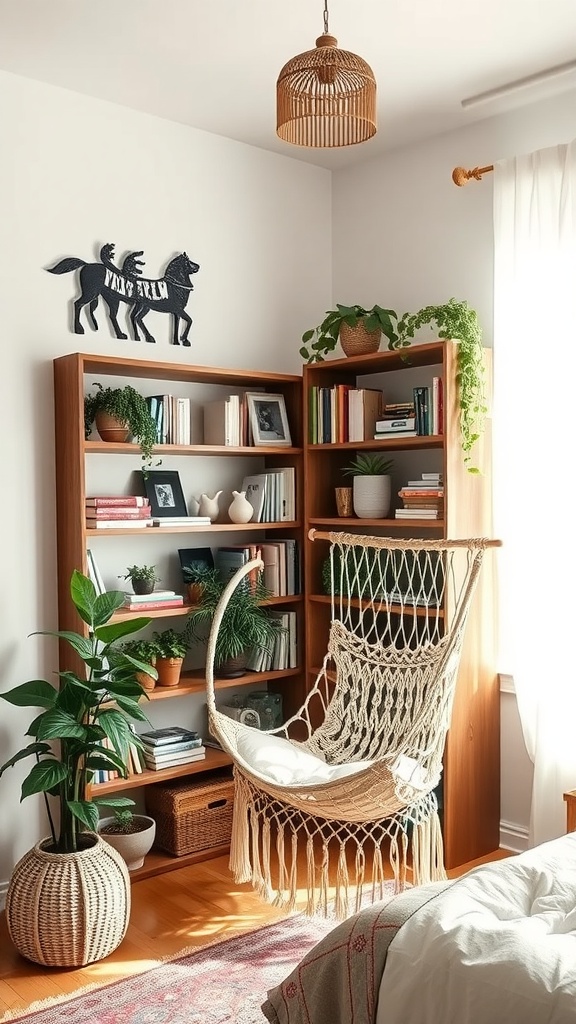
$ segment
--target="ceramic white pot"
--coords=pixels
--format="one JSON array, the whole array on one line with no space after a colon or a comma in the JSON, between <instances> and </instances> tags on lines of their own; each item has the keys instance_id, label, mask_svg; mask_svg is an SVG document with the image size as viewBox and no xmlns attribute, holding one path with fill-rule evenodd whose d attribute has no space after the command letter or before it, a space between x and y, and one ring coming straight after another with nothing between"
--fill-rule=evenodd
<instances>
[{"instance_id":1,"label":"ceramic white pot","mask_svg":"<svg viewBox=\"0 0 576 1024\"><path fill-rule=\"evenodd\" d=\"M252 519L254 512L254 508L246 497L246 491L238 491L232 490L233 500L228 509L228 514L231 522L238 524L248 523Z\"/></svg>"},{"instance_id":2,"label":"ceramic white pot","mask_svg":"<svg viewBox=\"0 0 576 1024\"><path fill-rule=\"evenodd\" d=\"M114 816L101 819L98 827L101 838L111 845L122 857L126 863L128 870L132 871L142 867L146 855L152 847L155 838L156 828L156 823L154 819L144 815L134 815L134 819L145 826L141 831L132 833L106 833L102 830L107 826L114 824Z\"/></svg>"},{"instance_id":3,"label":"ceramic white pot","mask_svg":"<svg viewBox=\"0 0 576 1024\"><path fill-rule=\"evenodd\" d=\"M386 518L389 512L391 500L391 477L387 475L366 475L364 476L355 476L353 480L353 505L355 514L360 518Z\"/></svg>"},{"instance_id":4,"label":"ceramic white pot","mask_svg":"<svg viewBox=\"0 0 576 1024\"><path fill-rule=\"evenodd\" d=\"M203 493L200 498L198 513L201 516L208 516L213 523L217 519L219 512L219 500L222 490L218 490L213 497Z\"/></svg>"}]
</instances>

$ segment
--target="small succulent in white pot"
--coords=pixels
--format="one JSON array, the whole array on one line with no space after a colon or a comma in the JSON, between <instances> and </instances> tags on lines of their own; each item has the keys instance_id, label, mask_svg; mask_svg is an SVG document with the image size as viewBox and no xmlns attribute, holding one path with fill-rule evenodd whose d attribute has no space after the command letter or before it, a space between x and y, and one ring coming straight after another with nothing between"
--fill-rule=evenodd
<instances>
[{"instance_id":1,"label":"small succulent in white pot","mask_svg":"<svg viewBox=\"0 0 576 1024\"><path fill-rule=\"evenodd\" d=\"M393 464L392 460L386 458L382 453L375 452L357 454L354 460L347 466L343 470L344 475L353 477L353 505L355 514L360 518L373 519L387 518L391 502L391 479L389 473Z\"/></svg>"}]
</instances>

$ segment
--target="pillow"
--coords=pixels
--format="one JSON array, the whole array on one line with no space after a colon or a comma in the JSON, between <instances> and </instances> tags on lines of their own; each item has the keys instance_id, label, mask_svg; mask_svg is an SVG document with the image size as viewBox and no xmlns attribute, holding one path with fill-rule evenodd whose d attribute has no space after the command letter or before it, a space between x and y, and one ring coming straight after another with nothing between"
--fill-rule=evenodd
<instances>
[{"instance_id":1,"label":"pillow","mask_svg":"<svg viewBox=\"0 0 576 1024\"><path fill-rule=\"evenodd\" d=\"M285 786L319 784L354 774L370 766L371 762L367 761L341 765L328 765L323 759L282 737L264 734L253 729L241 729L238 734L237 749L240 756L256 774L265 779Z\"/></svg>"}]
</instances>

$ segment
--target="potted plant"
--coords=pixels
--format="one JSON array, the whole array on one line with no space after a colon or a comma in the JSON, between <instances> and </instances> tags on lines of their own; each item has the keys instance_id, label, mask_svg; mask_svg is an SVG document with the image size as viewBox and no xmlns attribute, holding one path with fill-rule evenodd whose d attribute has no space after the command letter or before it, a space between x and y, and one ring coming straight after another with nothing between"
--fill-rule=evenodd
<instances>
[{"instance_id":1,"label":"potted plant","mask_svg":"<svg viewBox=\"0 0 576 1024\"><path fill-rule=\"evenodd\" d=\"M403 314L399 321L397 338L389 343L390 349L407 347L418 330L429 325L436 325L438 338L457 340L458 393L459 397L461 445L466 465L470 473L478 473L478 469L471 464L471 450L481 435L487 410L482 343L482 330L476 311L465 302L451 298L446 304L424 307L417 312Z\"/></svg>"},{"instance_id":2,"label":"potted plant","mask_svg":"<svg viewBox=\"0 0 576 1024\"><path fill-rule=\"evenodd\" d=\"M155 668L157 653L157 645L154 640L135 639L122 644L122 650L126 657L132 660L135 670L135 677L143 688L148 691L154 689L157 678L157 673Z\"/></svg>"},{"instance_id":3,"label":"potted plant","mask_svg":"<svg viewBox=\"0 0 576 1024\"><path fill-rule=\"evenodd\" d=\"M92 386L99 389L96 393L84 395L84 416L85 438L89 437L94 422L102 439L106 441L126 441L130 435L139 443L145 468L149 468L152 463L153 449L157 439L157 428L148 408L145 398L130 385L120 388L104 387L100 382L94 382Z\"/></svg>"},{"instance_id":4,"label":"potted plant","mask_svg":"<svg viewBox=\"0 0 576 1024\"><path fill-rule=\"evenodd\" d=\"M250 654L255 648L269 651L281 627L276 619L260 603L270 596L259 575L254 579L243 578L232 594L225 610L216 640L214 664L219 677L232 678L244 675ZM186 628L189 643L196 642L205 643L209 632L216 609L229 578L224 578L217 569L203 569L201 574L202 592L200 596L200 604L189 613Z\"/></svg>"},{"instance_id":5,"label":"potted plant","mask_svg":"<svg viewBox=\"0 0 576 1024\"><path fill-rule=\"evenodd\" d=\"M337 304L336 310L327 311L324 320L315 328L305 331L302 337L303 346L299 349L301 356L308 362L323 361L325 355L334 350L339 339L345 355L358 355L364 353L376 352L380 345L382 332L389 339L389 345L398 338L394 323L397 319L397 314L392 310L376 305L368 310L358 305L348 306Z\"/></svg>"},{"instance_id":6,"label":"potted plant","mask_svg":"<svg viewBox=\"0 0 576 1024\"><path fill-rule=\"evenodd\" d=\"M146 855L152 847L155 838L156 824L154 819L146 815L133 814L130 808L115 808L112 817L106 817L101 819L98 826L98 831L105 841L115 848L125 861L129 872L142 867Z\"/></svg>"},{"instance_id":7,"label":"potted plant","mask_svg":"<svg viewBox=\"0 0 576 1024\"><path fill-rule=\"evenodd\" d=\"M163 631L153 633L153 640L156 650L156 668L158 685L169 687L178 686L183 662L189 646L186 636L182 632L178 632L171 627Z\"/></svg>"},{"instance_id":8,"label":"potted plant","mask_svg":"<svg viewBox=\"0 0 576 1024\"><path fill-rule=\"evenodd\" d=\"M67 643L84 664L85 672L61 671L58 689L45 680L30 680L0 695L3 700L18 707L43 708L26 730L32 741L0 767L0 776L22 759L32 756L36 762L22 784L22 797L44 793L51 834L25 855L14 868L6 898L6 916L10 935L19 952L28 959L48 966L77 967L105 957L121 943L127 927L130 907L129 879L123 859L97 836L98 806L127 806L132 802L124 797L105 797L87 800L86 789L96 770L111 770L127 777L130 743L141 744L130 728L130 719L148 721L138 702L145 693L135 677L135 662L126 657L116 642L151 622L146 618L109 623L112 614L123 605L124 595L116 590L97 595L92 581L75 570L71 576L70 595L78 614L87 625L87 636L73 632L39 631ZM49 797L59 804L59 826L55 826Z\"/></svg>"},{"instance_id":9,"label":"potted plant","mask_svg":"<svg viewBox=\"0 0 576 1024\"><path fill-rule=\"evenodd\" d=\"M127 568L127 572L123 575L119 575L119 578L131 581L133 590L135 594L144 595L153 593L155 582L159 582L159 578L156 573L156 567L147 565L139 566L135 565Z\"/></svg>"},{"instance_id":10,"label":"potted plant","mask_svg":"<svg viewBox=\"0 0 576 1024\"><path fill-rule=\"evenodd\" d=\"M355 514L360 518L386 518L389 512L391 500L391 480L389 474L393 464L392 460L386 458L382 453L376 452L358 454L354 460L342 470L344 476L353 476L353 504Z\"/></svg>"}]
</instances>

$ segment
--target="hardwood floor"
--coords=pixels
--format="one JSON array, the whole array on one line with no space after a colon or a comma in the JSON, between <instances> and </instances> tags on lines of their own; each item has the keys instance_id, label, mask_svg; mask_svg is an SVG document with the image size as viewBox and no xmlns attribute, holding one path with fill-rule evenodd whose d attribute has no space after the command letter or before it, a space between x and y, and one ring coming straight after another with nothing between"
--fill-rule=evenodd
<instances>
[{"instance_id":1,"label":"hardwood floor","mask_svg":"<svg viewBox=\"0 0 576 1024\"><path fill-rule=\"evenodd\" d=\"M267 904L256 895L248 884L236 885L228 870L228 860L225 856L135 882L132 887L132 911L127 935L119 948L104 961L76 970L61 970L35 965L20 957L9 940L4 913L0 914L0 1014L24 1012L34 1001L63 996L89 985L101 986L149 969L160 959L172 956L187 947L200 946L251 930L286 916L285 912ZM480 863L510 856L509 851L497 850L493 854L450 871L450 877L456 877Z\"/></svg>"}]
</instances>

